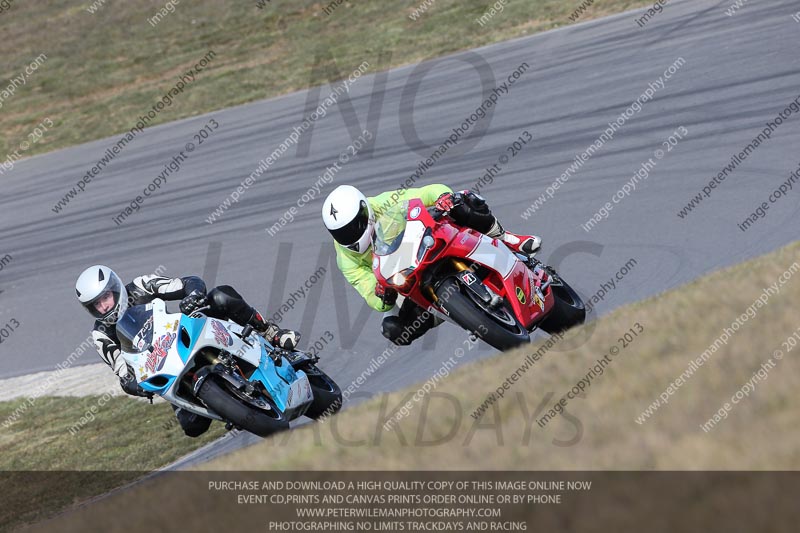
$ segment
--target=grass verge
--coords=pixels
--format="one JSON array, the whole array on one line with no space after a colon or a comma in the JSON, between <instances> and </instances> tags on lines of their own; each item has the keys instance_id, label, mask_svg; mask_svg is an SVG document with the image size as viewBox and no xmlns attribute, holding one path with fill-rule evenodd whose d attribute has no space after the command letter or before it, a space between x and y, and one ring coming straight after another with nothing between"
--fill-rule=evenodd
<instances>
[{"instance_id":1,"label":"grass verge","mask_svg":"<svg viewBox=\"0 0 800 533\"><path fill-rule=\"evenodd\" d=\"M223 425L215 422L207 434L195 440L185 437L170 407L164 403L149 404L124 397L105 398L106 403L98 396L80 397L41 397L15 422L0 432L0 492L3 496L3 504L0 508L0 529L48 516L61 508L111 490L141 477L148 472L162 467L223 434ZM6 420L25 400L0 402L0 420Z\"/></svg>"},{"instance_id":2,"label":"grass verge","mask_svg":"<svg viewBox=\"0 0 800 533\"><path fill-rule=\"evenodd\" d=\"M365 60L373 72L573 23L568 18L581 3L550 0L511 0L482 27L475 20L492 8L493 2L476 0L437 0L414 21L411 17L422 0L363 0L343 3L327 15L324 10L330 2L306 0L272 0L259 9L255 1L225 2L210 0L175 3L173 12L162 17L154 27L149 21L166 3L160 0L133 0L122 2L43 0L36 2L16 2L0 16L4 60L0 72L0 92L43 53L47 58L0 100L0 161L15 153L23 157L96 139L130 130L196 62L211 50L216 54L206 68L157 115L152 125L274 96L346 77ZM653 3L640 0L596 0L576 19L582 21Z\"/></svg>"}]
</instances>

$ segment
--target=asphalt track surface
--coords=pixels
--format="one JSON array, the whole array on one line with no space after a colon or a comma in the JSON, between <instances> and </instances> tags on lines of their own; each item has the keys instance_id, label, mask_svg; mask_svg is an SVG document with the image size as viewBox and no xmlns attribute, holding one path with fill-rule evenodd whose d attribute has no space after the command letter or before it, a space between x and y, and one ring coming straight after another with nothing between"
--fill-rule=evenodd
<instances>
[{"instance_id":1,"label":"asphalt track surface","mask_svg":"<svg viewBox=\"0 0 800 533\"><path fill-rule=\"evenodd\" d=\"M480 191L508 229L544 236L542 258L558 265L563 276L588 298L633 257L637 264L598 305L592 317L683 284L706 273L770 251L797 239L798 205L796 189L769 209L768 215L744 233L737 226L799 166L800 116L791 116L684 220L676 213L800 93L800 59L795 52L800 26L791 16L798 4L788 1L748 3L732 16L724 14L731 1L674 1L641 29L634 20L642 10L481 48L425 63L361 77L350 88L348 103L342 100L315 124L306 156L291 148L216 223L204 220L306 117L307 90L146 129L59 215L50 209L116 141L114 137L28 159L3 176L1 255L14 257L0 272L0 322L17 319L21 327L0 345L0 378L54 368L84 340L92 322L75 300L74 281L82 269L94 263L106 263L127 279L165 265L167 275L204 274L209 284L232 284L256 307L273 312L322 264L328 273L281 323L301 329L311 343L330 331L336 338L322 353L321 366L345 388L388 346L379 333L380 313L371 312L336 270L330 242L319 217L322 199L336 184L351 183L369 195L397 188L435 148L482 103L482 85L488 92L524 62L531 66L481 123L479 137L461 140L416 183L444 182L456 188L472 187L526 129L535 138ZM410 347L400 349L359 388L357 399L427 380L466 338L465 332L447 323ZM528 221L520 215L601 133L679 58L686 62ZM354 156L314 201L300 209L295 220L272 237L266 232L365 127L375 135L374 153ZM112 220L212 118L221 125L140 209L119 227ZM590 233L581 228L680 127L689 131L641 183ZM206 458L255 439L235 438L205 450L193 459ZM462 364L494 353L485 346L465 353ZM87 351L77 364L97 363L97 355ZM412 123L421 140L406 141ZM380 113L366 120L371 102ZM351 109L360 123L344 119Z\"/></svg>"}]
</instances>

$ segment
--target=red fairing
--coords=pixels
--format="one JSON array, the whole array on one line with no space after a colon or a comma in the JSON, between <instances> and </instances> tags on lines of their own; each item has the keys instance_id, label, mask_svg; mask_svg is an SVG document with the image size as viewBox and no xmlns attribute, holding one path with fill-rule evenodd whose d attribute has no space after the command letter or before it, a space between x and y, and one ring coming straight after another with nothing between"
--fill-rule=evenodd
<instances>
[{"instance_id":1,"label":"red fairing","mask_svg":"<svg viewBox=\"0 0 800 533\"><path fill-rule=\"evenodd\" d=\"M436 243L424 253L421 260L415 260L413 269L402 286L394 285L384 278L380 270L381 257L374 254L373 269L376 278L381 285L393 288L425 309L433 307L442 312L432 301L430 291L422 282L425 272L444 261L457 262L467 266L477 264L482 266L481 272L488 273L481 281L485 286L508 302L520 323L530 330L550 312L554 304L552 292L548 285L548 274L541 268L532 270L499 240L490 238L471 229L459 227L446 215L434 220L420 199L413 199L408 202L407 221L421 221Z\"/></svg>"}]
</instances>

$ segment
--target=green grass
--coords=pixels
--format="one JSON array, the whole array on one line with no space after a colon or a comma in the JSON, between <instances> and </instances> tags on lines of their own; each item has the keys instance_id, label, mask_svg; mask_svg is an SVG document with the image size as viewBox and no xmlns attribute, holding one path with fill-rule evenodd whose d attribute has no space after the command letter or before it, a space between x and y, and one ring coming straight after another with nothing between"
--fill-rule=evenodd
<instances>
[{"instance_id":1,"label":"green grass","mask_svg":"<svg viewBox=\"0 0 800 533\"><path fill-rule=\"evenodd\" d=\"M368 61L372 72L565 25L580 1L512 0L482 28L475 22L494 2L473 0L438 0L415 22L408 16L422 0L365 0L344 3L328 16L321 11L329 3L306 0L273 0L265 9L257 9L255 1L225 2L202 0L181 3L154 28L146 20L166 3L160 0L108 0L94 15L86 12L90 0L43 0L35 2L17 2L0 16L3 46L3 65L0 69L0 90L42 52L48 58L0 109L0 160L17 150L22 157L109 136L128 130L176 83L179 77L211 50L217 54L207 69L154 120L155 125L344 78L364 61ZM580 17L581 21L649 4L649 0L598 0ZM20 146L36 126L48 117L54 124L39 141L20 152Z\"/></svg>"},{"instance_id":2,"label":"green grass","mask_svg":"<svg viewBox=\"0 0 800 533\"><path fill-rule=\"evenodd\" d=\"M68 397L41 397L14 423L0 432L0 492L5 499L0 509L0 529L9 525L42 517L77 501L92 497L139 478L147 472L164 466L224 434L224 425L214 422L208 432L197 440L184 436L171 408L165 403L151 404L125 397L113 397L104 404L98 395L80 398ZM25 400L0 402L0 420L5 421ZM69 430L77 425L74 435Z\"/></svg>"}]
</instances>

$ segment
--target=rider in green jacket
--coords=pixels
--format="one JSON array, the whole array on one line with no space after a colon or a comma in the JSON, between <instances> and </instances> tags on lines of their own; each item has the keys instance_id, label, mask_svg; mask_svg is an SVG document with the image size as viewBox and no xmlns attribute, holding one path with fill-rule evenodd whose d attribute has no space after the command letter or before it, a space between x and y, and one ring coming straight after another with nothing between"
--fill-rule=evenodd
<instances>
[{"instance_id":1,"label":"rider in green jacket","mask_svg":"<svg viewBox=\"0 0 800 533\"><path fill-rule=\"evenodd\" d=\"M477 194L470 191L453 192L450 187L440 184L433 184L417 188L411 188L385 192L373 197L367 197L356 188L348 185L339 186L329 194L323 205L322 214L325 225L334 238L338 266L349 283L354 286L370 307L381 312L389 312L394 308L398 293L391 288L386 289L377 282L372 269L371 243L376 218L405 199L420 198L427 208L435 206L442 211L448 213L455 222L502 241L513 251L531 255L539 249L541 241L540 237L513 234L505 230L491 213L484 199ZM407 345L439 323L434 317L406 298L397 314L384 317L382 324L382 334L397 345ZM411 327L413 323L422 324L417 328Z\"/></svg>"}]
</instances>

